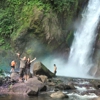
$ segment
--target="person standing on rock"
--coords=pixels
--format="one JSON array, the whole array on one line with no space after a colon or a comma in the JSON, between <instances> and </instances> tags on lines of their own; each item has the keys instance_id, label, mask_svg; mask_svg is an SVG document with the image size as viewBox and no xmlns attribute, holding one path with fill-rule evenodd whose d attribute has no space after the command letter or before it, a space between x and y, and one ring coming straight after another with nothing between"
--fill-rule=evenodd
<instances>
[{"instance_id":1,"label":"person standing on rock","mask_svg":"<svg viewBox=\"0 0 100 100\"><path fill-rule=\"evenodd\" d=\"M20 60L20 69L19 74L20 76L19 81L22 81L24 74L25 76L25 72L26 62L27 64L26 56L25 56L22 58L20 58L20 54L18 52L17 55Z\"/></svg>"},{"instance_id":2,"label":"person standing on rock","mask_svg":"<svg viewBox=\"0 0 100 100\"><path fill-rule=\"evenodd\" d=\"M57 68L55 63L54 65L54 72L55 76L57 72Z\"/></svg>"},{"instance_id":3,"label":"person standing on rock","mask_svg":"<svg viewBox=\"0 0 100 100\"><path fill-rule=\"evenodd\" d=\"M11 68L10 72L15 72L15 69L16 63L13 59L11 62Z\"/></svg>"},{"instance_id":4,"label":"person standing on rock","mask_svg":"<svg viewBox=\"0 0 100 100\"><path fill-rule=\"evenodd\" d=\"M30 71L31 63L36 60L36 56L34 59L30 61L30 58L27 59L25 70L25 81L27 81L28 80L30 75Z\"/></svg>"}]
</instances>

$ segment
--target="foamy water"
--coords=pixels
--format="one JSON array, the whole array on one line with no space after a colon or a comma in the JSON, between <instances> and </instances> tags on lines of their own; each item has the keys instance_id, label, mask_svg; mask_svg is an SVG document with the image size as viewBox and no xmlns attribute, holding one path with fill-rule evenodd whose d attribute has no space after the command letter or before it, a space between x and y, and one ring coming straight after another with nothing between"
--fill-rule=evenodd
<instances>
[{"instance_id":1,"label":"foamy water","mask_svg":"<svg viewBox=\"0 0 100 100\"><path fill-rule=\"evenodd\" d=\"M85 8L82 14L82 18L81 22L78 27L75 33L74 34L74 38L71 48L69 57L68 62L65 69L63 70L62 75L67 76L86 77L91 77L88 75L87 74L89 70L93 65L92 60L92 55L94 51L93 45L94 45L96 38L97 34L96 30L99 22L100 10L100 0L89 0L88 6Z\"/></svg>"},{"instance_id":2,"label":"foamy water","mask_svg":"<svg viewBox=\"0 0 100 100\"><path fill-rule=\"evenodd\" d=\"M84 95L83 96L75 93L68 94L68 96L70 96L70 98L72 98L73 100L90 100L94 98L98 98L98 96L93 93L90 93L89 95ZM74 99L75 98L75 99Z\"/></svg>"}]
</instances>

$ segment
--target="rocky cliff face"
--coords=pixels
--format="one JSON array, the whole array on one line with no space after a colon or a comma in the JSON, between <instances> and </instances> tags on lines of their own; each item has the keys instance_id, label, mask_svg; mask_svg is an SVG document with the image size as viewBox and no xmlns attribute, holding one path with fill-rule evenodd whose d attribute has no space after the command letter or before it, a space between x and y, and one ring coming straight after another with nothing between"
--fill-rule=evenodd
<instances>
[{"instance_id":1,"label":"rocky cliff face","mask_svg":"<svg viewBox=\"0 0 100 100\"><path fill-rule=\"evenodd\" d=\"M64 52L68 52L68 47L69 49L73 38L73 32L74 28L73 21L77 18L79 14L82 9L81 6L85 6L87 0L83 1L78 0L77 2L72 3L72 7L69 12L65 10L61 12L58 13L54 11L51 9L46 13L42 10L41 10L36 7L33 8L34 16L33 14L29 24L26 28L20 30L19 35L14 39L12 39L12 44L15 49L16 47L16 51L21 51L19 52L23 53L34 56L34 54L41 55L45 53L59 52L64 53Z\"/></svg>"},{"instance_id":2,"label":"rocky cliff face","mask_svg":"<svg viewBox=\"0 0 100 100\"><path fill-rule=\"evenodd\" d=\"M94 53L94 65L91 69L90 72L93 76L98 77L100 77L100 25L98 25L98 33L97 37L94 48L95 48Z\"/></svg>"}]
</instances>

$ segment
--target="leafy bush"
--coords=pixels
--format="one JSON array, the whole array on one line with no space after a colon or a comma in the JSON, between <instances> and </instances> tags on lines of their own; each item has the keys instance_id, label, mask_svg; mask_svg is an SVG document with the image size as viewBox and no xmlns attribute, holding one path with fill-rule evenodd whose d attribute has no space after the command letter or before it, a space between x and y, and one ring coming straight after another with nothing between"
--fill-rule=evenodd
<instances>
[{"instance_id":1,"label":"leafy bush","mask_svg":"<svg viewBox=\"0 0 100 100\"><path fill-rule=\"evenodd\" d=\"M18 34L19 34L21 30L29 26L31 20L34 14L33 8L36 7L37 7L37 9L41 10L45 13L49 13L50 9L53 9L51 10L57 12L55 13L59 13L65 11L66 11L66 13L69 17L70 15L70 19L67 20L70 20L71 18L71 14L72 16L71 8L72 10L74 5L78 6L77 5L78 0L0 0L0 35L1 39L0 44L5 43L3 42L7 40L5 39L9 39L9 42L11 38L14 38L14 36L18 36Z\"/></svg>"}]
</instances>

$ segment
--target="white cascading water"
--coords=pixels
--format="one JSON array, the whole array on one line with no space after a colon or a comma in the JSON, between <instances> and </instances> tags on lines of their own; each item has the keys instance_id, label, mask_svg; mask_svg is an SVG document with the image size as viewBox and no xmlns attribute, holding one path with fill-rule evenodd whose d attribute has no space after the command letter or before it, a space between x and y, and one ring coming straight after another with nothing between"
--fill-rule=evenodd
<instances>
[{"instance_id":1,"label":"white cascading water","mask_svg":"<svg viewBox=\"0 0 100 100\"><path fill-rule=\"evenodd\" d=\"M100 0L89 0L89 2L87 6L87 7L82 14L82 19L80 24L78 28L74 34L74 39L72 44L70 53L67 66L65 70L65 71L64 75L68 76L85 77L86 77L87 73L92 65L92 55L94 50L93 47L94 44L96 39L96 30L99 22L100 10Z\"/></svg>"}]
</instances>

